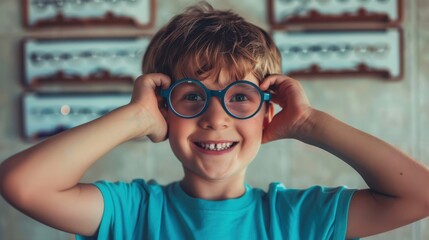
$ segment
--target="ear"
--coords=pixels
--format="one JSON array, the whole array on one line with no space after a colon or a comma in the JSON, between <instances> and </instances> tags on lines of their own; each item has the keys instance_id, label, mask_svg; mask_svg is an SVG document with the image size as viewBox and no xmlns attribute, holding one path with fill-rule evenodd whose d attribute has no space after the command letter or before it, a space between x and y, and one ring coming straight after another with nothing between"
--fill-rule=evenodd
<instances>
[{"instance_id":1,"label":"ear","mask_svg":"<svg viewBox=\"0 0 429 240\"><path fill-rule=\"evenodd\" d=\"M167 103L164 98L160 97L158 97L158 107L161 113L166 120L168 115L167 112L168 114L168 108Z\"/></svg>"},{"instance_id":2,"label":"ear","mask_svg":"<svg viewBox=\"0 0 429 240\"><path fill-rule=\"evenodd\" d=\"M274 116L274 104L272 102L268 102L270 103L266 104L266 110L263 123L263 129L265 129L272 120Z\"/></svg>"}]
</instances>

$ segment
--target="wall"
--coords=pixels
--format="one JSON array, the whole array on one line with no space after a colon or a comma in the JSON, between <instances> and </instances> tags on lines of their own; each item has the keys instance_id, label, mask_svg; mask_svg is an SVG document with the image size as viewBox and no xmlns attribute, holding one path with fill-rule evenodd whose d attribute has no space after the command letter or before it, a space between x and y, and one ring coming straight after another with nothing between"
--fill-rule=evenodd
<instances>
[{"instance_id":1,"label":"wall","mask_svg":"<svg viewBox=\"0 0 429 240\"><path fill-rule=\"evenodd\" d=\"M407 153L428 164L429 123L428 98L429 55L423 54L429 51L429 0L404 0L405 65L405 74L402 81L389 82L367 79L325 79L318 81L301 81L312 104L317 108L328 112L353 126L389 142ZM84 34L94 36L119 35L126 33L134 33L138 31L123 29L80 29L64 30L54 29L38 32L22 30L21 24L20 1L12 0L0 0L0 161L11 155L32 145L22 141L19 136L18 105L19 94L22 90L19 81L20 74L19 59L19 42L23 37L34 36L71 36ZM336 158L320 150L293 140L268 143L263 146L258 156L249 168L247 180L252 185L266 189L268 182L281 181L289 187L305 187L317 184L333 186L338 185L347 185L353 188L366 186L361 177L348 166ZM127 143L118 147L98 161L86 174L83 181L90 182L98 179L119 180L128 180L138 177L148 179L155 178L161 183L167 183L182 178L181 167L169 149L168 143L155 144L145 141ZM73 239L73 236L45 226L22 214L0 199L0 239L10 240L27 239ZM258 0L223 1L210 1L216 8L233 9L248 20L268 29L266 18L266 1ZM429 219L383 234L366 239L429 239ZM156 26L152 29L142 32L152 33L161 26L173 15L195 1L180 0L176 1L158 0Z\"/></svg>"}]
</instances>

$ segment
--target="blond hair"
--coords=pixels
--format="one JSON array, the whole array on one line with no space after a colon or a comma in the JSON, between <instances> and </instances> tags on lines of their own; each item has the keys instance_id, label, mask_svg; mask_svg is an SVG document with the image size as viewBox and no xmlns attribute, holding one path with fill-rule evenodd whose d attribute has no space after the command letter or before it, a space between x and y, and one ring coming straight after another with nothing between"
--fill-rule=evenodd
<instances>
[{"instance_id":1,"label":"blond hair","mask_svg":"<svg viewBox=\"0 0 429 240\"><path fill-rule=\"evenodd\" d=\"M241 17L231 11L216 10L207 3L201 3L188 9L183 13L178 15L171 19L169 23L158 31L152 39L143 59L143 73L163 73L170 76L173 80L185 77L204 79L208 77L218 78L221 70L226 71L230 78L236 80L241 79L249 73L253 74L260 81L269 74L280 73L280 53L268 33L259 27L246 21Z\"/></svg>"}]
</instances>

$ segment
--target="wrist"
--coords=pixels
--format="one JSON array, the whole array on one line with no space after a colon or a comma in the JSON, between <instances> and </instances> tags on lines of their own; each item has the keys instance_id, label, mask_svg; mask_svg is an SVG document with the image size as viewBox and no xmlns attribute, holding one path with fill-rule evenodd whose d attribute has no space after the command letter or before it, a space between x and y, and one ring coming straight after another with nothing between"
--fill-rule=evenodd
<instances>
[{"instance_id":1,"label":"wrist","mask_svg":"<svg viewBox=\"0 0 429 240\"><path fill-rule=\"evenodd\" d=\"M307 117L301 121L301 122L293 135L296 139L306 143L312 143L319 137L317 137L322 131L323 127L327 114L321 111L315 109L311 109L307 115Z\"/></svg>"},{"instance_id":2,"label":"wrist","mask_svg":"<svg viewBox=\"0 0 429 240\"><path fill-rule=\"evenodd\" d=\"M120 121L122 126L123 126L124 142L133 139L147 135L148 127L143 120L147 114L145 112L142 108L133 104L127 104L115 110L109 114L113 118L119 118L116 120Z\"/></svg>"}]
</instances>

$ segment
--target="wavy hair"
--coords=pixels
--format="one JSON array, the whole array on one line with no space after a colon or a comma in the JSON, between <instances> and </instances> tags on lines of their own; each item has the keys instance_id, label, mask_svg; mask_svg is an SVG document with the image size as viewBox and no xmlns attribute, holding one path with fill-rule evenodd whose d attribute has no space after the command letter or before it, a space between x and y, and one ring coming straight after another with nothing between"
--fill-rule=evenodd
<instances>
[{"instance_id":1,"label":"wavy hair","mask_svg":"<svg viewBox=\"0 0 429 240\"><path fill-rule=\"evenodd\" d=\"M185 12L172 18L168 24L163 27L155 34L150 43L143 59L143 73L163 73L169 76L174 80L186 77L201 79L211 77L218 79L220 72L225 70L230 79L238 80L251 73L260 81L269 74L280 73L281 59L278 49L269 34L261 28L246 21L242 17L230 11L215 10L209 3L204 2L188 8Z\"/></svg>"}]
</instances>

